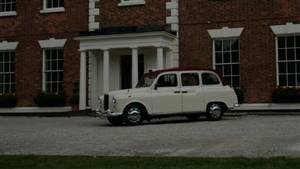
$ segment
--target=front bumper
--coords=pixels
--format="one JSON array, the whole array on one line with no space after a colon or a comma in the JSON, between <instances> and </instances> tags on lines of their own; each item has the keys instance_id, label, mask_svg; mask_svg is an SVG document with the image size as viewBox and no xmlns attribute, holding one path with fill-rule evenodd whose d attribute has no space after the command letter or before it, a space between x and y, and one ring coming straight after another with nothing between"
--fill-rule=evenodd
<instances>
[{"instance_id":1,"label":"front bumper","mask_svg":"<svg viewBox=\"0 0 300 169\"><path fill-rule=\"evenodd\" d=\"M108 117L114 117L122 115L122 112L113 112L110 110L104 111L96 110L96 115L102 119L106 119Z\"/></svg>"}]
</instances>

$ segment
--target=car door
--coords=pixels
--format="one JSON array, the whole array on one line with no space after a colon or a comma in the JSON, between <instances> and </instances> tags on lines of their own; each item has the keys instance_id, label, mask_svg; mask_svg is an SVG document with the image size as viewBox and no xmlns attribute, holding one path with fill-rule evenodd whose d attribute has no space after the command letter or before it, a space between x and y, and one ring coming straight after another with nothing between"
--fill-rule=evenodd
<instances>
[{"instance_id":1,"label":"car door","mask_svg":"<svg viewBox=\"0 0 300 169\"><path fill-rule=\"evenodd\" d=\"M200 83L199 72L182 72L180 75L181 82L182 88L181 87L182 97L182 106L183 112L187 113L200 112L205 111L204 105L203 101L205 96L204 96L200 93L202 92L201 89Z\"/></svg>"},{"instance_id":2,"label":"car door","mask_svg":"<svg viewBox=\"0 0 300 169\"><path fill-rule=\"evenodd\" d=\"M182 106L181 93L179 85L178 73L176 72L172 72L168 73L165 73L160 75L157 79L152 90L152 114L164 114L181 113L182 111Z\"/></svg>"}]
</instances>

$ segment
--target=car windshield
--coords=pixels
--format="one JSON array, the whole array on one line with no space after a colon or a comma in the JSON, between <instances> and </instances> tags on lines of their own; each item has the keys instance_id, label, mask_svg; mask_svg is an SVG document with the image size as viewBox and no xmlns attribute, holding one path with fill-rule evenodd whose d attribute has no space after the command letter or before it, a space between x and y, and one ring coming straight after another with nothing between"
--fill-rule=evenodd
<instances>
[{"instance_id":1,"label":"car windshield","mask_svg":"<svg viewBox=\"0 0 300 169\"><path fill-rule=\"evenodd\" d=\"M141 80L140 80L136 86L136 88L150 87L154 81L156 77L156 75L154 74L146 74L146 76L145 74Z\"/></svg>"}]
</instances>

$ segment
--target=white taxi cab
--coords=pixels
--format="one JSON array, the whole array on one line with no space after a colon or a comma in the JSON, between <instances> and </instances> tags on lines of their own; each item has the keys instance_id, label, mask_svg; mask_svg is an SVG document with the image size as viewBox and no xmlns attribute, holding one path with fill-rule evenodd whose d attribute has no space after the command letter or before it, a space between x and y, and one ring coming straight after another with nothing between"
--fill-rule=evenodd
<instances>
[{"instance_id":1,"label":"white taxi cab","mask_svg":"<svg viewBox=\"0 0 300 169\"><path fill-rule=\"evenodd\" d=\"M114 125L119 125L124 123L128 125L136 125L140 124L145 120L150 120L154 118L160 118L174 116L185 116L192 120L198 119L201 115L205 115L209 120L216 121L222 119L223 113L238 106L238 100L234 90L224 83L223 79L219 76L217 72L213 70L193 68L171 68L173 69L168 69L151 72L144 75L144 76L134 89L114 91L107 93L103 96L99 97L99 107L96 112L100 117L108 119L108 121Z\"/></svg>"}]
</instances>

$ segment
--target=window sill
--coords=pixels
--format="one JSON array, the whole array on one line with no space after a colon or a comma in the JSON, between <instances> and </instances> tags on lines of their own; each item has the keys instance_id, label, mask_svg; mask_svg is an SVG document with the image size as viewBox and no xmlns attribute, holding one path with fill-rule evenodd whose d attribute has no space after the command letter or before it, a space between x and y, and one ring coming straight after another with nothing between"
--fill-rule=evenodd
<instances>
[{"instance_id":1,"label":"window sill","mask_svg":"<svg viewBox=\"0 0 300 169\"><path fill-rule=\"evenodd\" d=\"M17 15L16 11L10 11L8 12L0 12L0 17L5 16L16 16Z\"/></svg>"},{"instance_id":2,"label":"window sill","mask_svg":"<svg viewBox=\"0 0 300 169\"><path fill-rule=\"evenodd\" d=\"M61 7L62 8L50 8L44 9L40 11L41 14L48 13L52 13L65 12L65 8Z\"/></svg>"},{"instance_id":3,"label":"window sill","mask_svg":"<svg viewBox=\"0 0 300 169\"><path fill-rule=\"evenodd\" d=\"M118 6L122 7L123 6L130 6L141 5L145 5L146 4L145 0L133 0L131 1L125 1L118 4Z\"/></svg>"}]
</instances>

